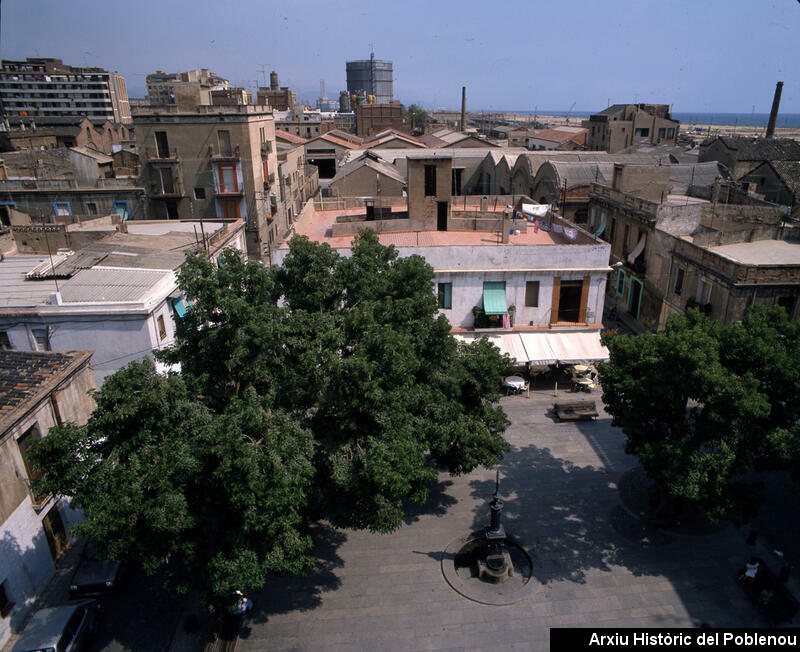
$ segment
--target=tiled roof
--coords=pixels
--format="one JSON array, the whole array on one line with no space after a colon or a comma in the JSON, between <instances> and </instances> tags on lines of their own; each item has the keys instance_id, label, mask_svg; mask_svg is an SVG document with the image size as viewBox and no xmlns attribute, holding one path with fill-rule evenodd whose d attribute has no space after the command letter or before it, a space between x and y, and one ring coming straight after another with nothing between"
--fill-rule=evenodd
<instances>
[{"instance_id":1,"label":"tiled roof","mask_svg":"<svg viewBox=\"0 0 800 652\"><path fill-rule=\"evenodd\" d=\"M613 115L622 111L626 109L630 105L626 104L614 104L599 112L592 115Z\"/></svg>"},{"instance_id":2,"label":"tiled roof","mask_svg":"<svg viewBox=\"0 0 800 652\"><path fill-rule=\"evenodd\" d=\"M0 437L4 434L26 411L52 391L59 382L91 357L92 351L34 352L30 351L0 350Z\"/></svg>"},{"instance_id":3,"label":"tiled roof","mask_svg":"<svg viewBox=\"0 0 800 652\"><path fill-rule=\"evenodd\" d=\"M291 144L298 144L298 145L306 143L307 139L291 133L287 131L275 129L276 140L287 142Z\"/></svg>"},{"instance_id":4,"label":"tiled roof","mask_svg":"<svg viewBox=\"0 0 800 652\"><path fill-rule=\"evenodd\" d=\"M719 136L714 138L707 139L700 145L705 147L718 140L728 148L737 152L737 161L800 161L800 143L792 139L728 137Z\"/></svg>"},{"instance_id":5,"label":"tiled roof","mask_svg":"<svg viewBox=\"0 0 800 652\"><path fill-rule=\"evenodd\" d=\"M535 138L554 142L561 143L571 140L579 144L584 144L586 139L586 134L588 133L588 129L582 129L578 131L567 132L557 128L551 128L543 130L534 133L532 137Z\"/></svg>"},{"instance_id":6,"label":"tiled roof","mask_svg":"<svg viewBox=\"0 0 800 652\"><path fill-rule=\"evenodd\" d=\"M800 201L800 162L796 161L772 161L770 163L777 174L794 196L796 202Z\"/></svg>"}]
</instances>

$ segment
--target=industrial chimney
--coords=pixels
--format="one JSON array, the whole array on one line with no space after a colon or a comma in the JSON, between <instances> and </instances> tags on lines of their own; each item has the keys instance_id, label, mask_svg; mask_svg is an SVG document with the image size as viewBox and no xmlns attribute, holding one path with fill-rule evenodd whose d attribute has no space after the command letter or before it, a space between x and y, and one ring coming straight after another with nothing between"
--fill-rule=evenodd
<instances>
[{"instance_id":1,"label":"industrial chimney","mask_svg":"<svg viewBox=\"0 0 800 652\"><path fill-rule=\"evenodd\" d=\"M270 74L270 90L277 91L279 90L279 84L278 75L276 71L272 71Z\"/></svg>"},{"instance_id":2,"label":"industrial chimney","mask_svg":"<svg viewBox=\"0 0 800 652\"><path fill-rule=\"evenodd\" d=\"M462 87L462 99L461 106L460 127L460 131L463 132L466 127L466 87Z\"/></svg>"},{"instance_id":3,"label":"industrial chimney","mask_svg":"<svg viewBox=\"0 0 800 652\"><path fill-rule=\"evenodd\" d=\"M766 138L770 138L773 137L774 132L777 120L783 84L783 81L778 81L776 87L773 102L766 133Z\"/></svg>"}]
</instances>

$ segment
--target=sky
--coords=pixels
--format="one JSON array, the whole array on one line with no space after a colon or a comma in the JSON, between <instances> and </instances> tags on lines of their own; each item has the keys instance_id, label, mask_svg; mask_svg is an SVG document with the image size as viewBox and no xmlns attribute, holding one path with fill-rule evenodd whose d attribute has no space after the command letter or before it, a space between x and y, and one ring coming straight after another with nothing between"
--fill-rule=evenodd
<instances>
[{"instance_id":1,"label":"sky","mask_svg":"<svg viewBox=\"0 0 800 652\"><path fill-rule=\"evenodd\" d=\"M645 102L671 104L674 112L769 112L777 80L784 82L780 113L800 113L800 0L590 0L475 2L471 0L315 0L194 0L7 0L1 4L0 58L56 57L68 64L103 67L124 74L130 97L144 97L146 75L160 69L169 72L206 67L237 85L254 89L272 69L278 72L281 86L288 85L312 104L319 95L319 81L324 78L327 96L334 99L345 86L345 61L375 57L393 62L395 97L405 104L416 103L430 109L460 107L462 85L467 87L467 110L598 111L613 103Z\"/></svg>"}]
</instances>

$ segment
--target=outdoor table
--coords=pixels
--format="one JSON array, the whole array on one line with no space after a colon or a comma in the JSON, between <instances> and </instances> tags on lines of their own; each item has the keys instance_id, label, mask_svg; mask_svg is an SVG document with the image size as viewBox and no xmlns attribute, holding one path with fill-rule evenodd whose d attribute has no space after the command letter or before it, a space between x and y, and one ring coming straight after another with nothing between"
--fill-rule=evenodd
<instances>
[{"instance_id":1,"label":"outdoor table","mask_svg":"<svg viewBox=\"0 0 800 652\"><path fill-rule=\"evenodd\" d=\"M516 392L520 391L524 388L525 382L523 378L518 376L509 376L504 378L503 384L504 386L512 389Z\"/></svg>"}]
</instances>

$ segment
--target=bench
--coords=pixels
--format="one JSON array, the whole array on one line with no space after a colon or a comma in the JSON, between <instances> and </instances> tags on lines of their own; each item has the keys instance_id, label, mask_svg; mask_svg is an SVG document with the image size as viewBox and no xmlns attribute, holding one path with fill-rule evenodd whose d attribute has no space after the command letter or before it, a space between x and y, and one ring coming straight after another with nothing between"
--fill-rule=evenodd
<instances>
[{"instance_id":1,"label":"bench","mask_svg":"<svg viewBox=\"0 0 800 652\"><path fill-rule=\"evenodd\" d=\"M560 420L578 420L593 419L599 416L595 401L589 400L572 400L574 401L557 402L553 404L553 410Z\"/></svg>"},{"instance_id":2,"label":"bench","mask_svg":"<svg viewBox=\"0 0 800 652\"><path fill-rule=\"evenodd\" d=\"M791 622L797 612L800 605L787 587L766 564L761 558L755 558L760 567L754 580L739 580L739 583L751 599L767 616L774 623ZM762 594L764 590L772 592L772 596L765 606L762 602ZM744 575L744 569L740 569L738 577Z\"/></svg>"}]
</instances>

